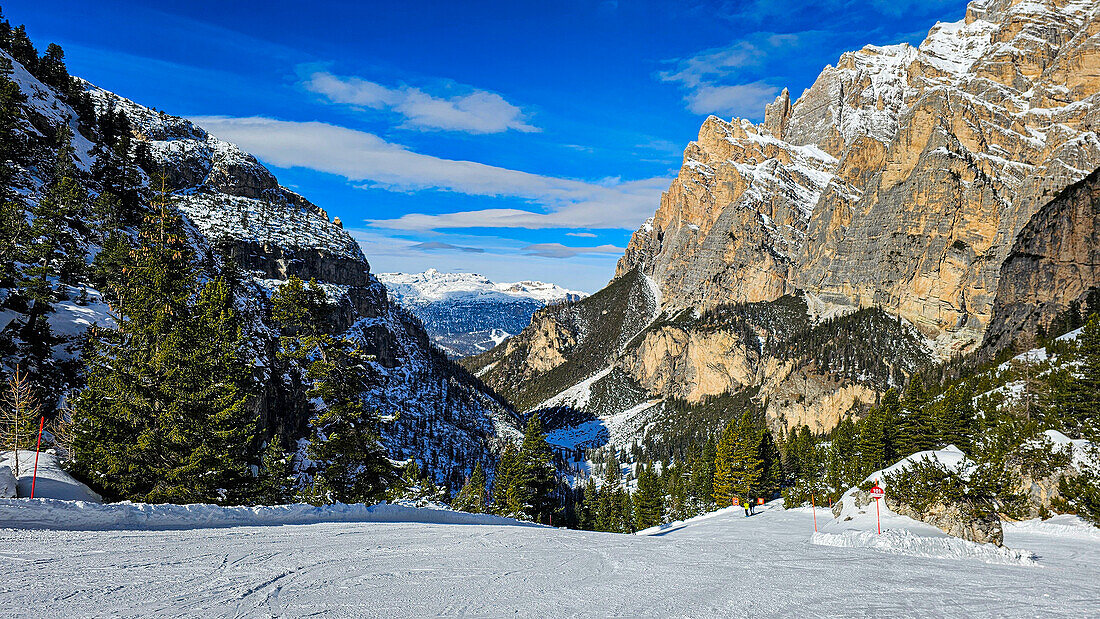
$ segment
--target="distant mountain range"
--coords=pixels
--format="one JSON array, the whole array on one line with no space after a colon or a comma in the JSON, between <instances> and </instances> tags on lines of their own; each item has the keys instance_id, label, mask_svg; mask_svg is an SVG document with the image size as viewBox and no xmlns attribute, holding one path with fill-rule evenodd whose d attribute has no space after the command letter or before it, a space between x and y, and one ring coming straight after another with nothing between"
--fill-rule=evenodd
<instances>
[{"instance_id":1,"label":"distant mountain range","mask_svg":"<svg viewBox=\"0 0 1100 619\"><path fill-rule=\"evenodd\" d=\"M433 342L450 355L460 357L484 352L527 327L535 311L548 305L581 300L587 293L567 289L555 284L536 281L523 281L511 283L495 283L481 275L470 273L445 273L430 269L422 273L382 273L377 276L385 285L391 297L419 318Z\"/></svg>"}]
</instances>

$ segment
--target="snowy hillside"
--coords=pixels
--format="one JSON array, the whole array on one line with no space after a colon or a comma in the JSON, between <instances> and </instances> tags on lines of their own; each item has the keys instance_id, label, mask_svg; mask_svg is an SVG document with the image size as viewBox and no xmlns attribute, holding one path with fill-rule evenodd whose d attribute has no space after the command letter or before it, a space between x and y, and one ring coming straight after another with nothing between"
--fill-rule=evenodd
<instances>
[{"instance_id":1,"label":"snowy hillside","mask_svg":"<svg viewBox=\"0 0 1100 619\"><path fill-rule=\"evenodd\" d=\"M857 531L876 545L828 543L848 538L814 536L814 517L807 508L784 511L772 503L751 519L735 508L631 536L515 526L469 514L466 521L438 517L454 512L385 509L357 518L333 514L332 522L286 526L239 526L162 531L0 529L0 541L12 556L0 594L1 607L55 616L183 614L209 616L547 616L1025 616L1089 616L1100 598L1100 539L1070 520L1027 522L1006 531L1006 545L1035 559L1022 562L992 561L1001 549L970 544L968 553L905 528L882 536ZM48 513L57 506L46 502L22 511ZM151 524L159 519L153 506L133 506L134 511L147 510ZM827 510L818 509L818 525L830 521ZM205 512L195 509L194 520L201 521Z\"/></svg>"},{"instance_id":2,"label":"snowy hillside","mask_svg":"<svg viewBox=\"0 0 1100 619\"><path fill-rule=\"evenodd\" d=\"M535 311L547 305L578 300L588 295L582 292L566 289L555 284L536 281L523 281L511 283L498 283L474 273L441 273L433 268L420 274L384 273L376 275L385 285L390 296L420 319L434 342L450 355L460 357L484 352L526 327Z\"/></svg>"},{"instance_id":3,"label":"snowy hillside","mask_svg":"<svg viewBox=\"0 0 1100 619\"><path fill-rule=\"evenodd\" d=\"M510 407L433 349L417 321L388 299L357 242L324 210L281 185L273 173L240 147L215 137L188 120L140 104L77 78L68 93L43 83L8 53L0 51L13 65L11 77L27 100L19 108L21 120L17 130L29 154L17 164L11 186L32 206L41 200L57 153L50 134L62 123L71 129L75 166L82 171L82 189L92 198L108 190L95 173L110 156L126 162L135 210L145 208L153 191L162 189L152 178L165 174L163 189L185 217L189 241L196 255L203 257L204 279L235 264L241 286L236 300L262 396L256 407L265 434L279 436L287 448L301 447L314 411L306 400L300 376L281 365L276 353L278 334L267 307L272 291L294 276L319 282L333 304L326 328L354 339L374 359L371 388L364 395L367 406L384 414L400 411L402 415L383 427L383 439L395 460L415 459L439 482L457 483L479 462L489 463L501 437L516 433ZM44 405L47 423L52 423L57 404L84 385L80 350L90 326L114 327L115 315L104 296L85 279L58 288L57 298L45 317L56 342L44 367L55 374L43 379L52 391ZM25 302L0 282L0 373L6 380L21 357L10 350L24 346L21 332L29 320ZM107 232L99 232L92 207L75 214L76 245L89 263L105 247ZM122 234L135 239L139 212L122 224Z\"/></svg>"}]
</instances>

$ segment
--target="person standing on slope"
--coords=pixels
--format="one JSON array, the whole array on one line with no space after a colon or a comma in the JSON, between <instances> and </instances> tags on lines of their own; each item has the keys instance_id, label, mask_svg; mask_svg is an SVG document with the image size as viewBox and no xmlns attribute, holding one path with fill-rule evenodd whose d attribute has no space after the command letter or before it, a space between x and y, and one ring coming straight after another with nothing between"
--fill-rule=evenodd
<instances>
[{"instance_id":1,"label":"person standing on slope","mask_svg":"<svg viewBox=\"0 0 1100 619\"><path fill-rule=\"evenodd\" d=\"M745 516L748 517L750 516L750 511L751 509L749 501L747 499L743 499L743 504L745 512Z\"/></svg>"}]
</instances>

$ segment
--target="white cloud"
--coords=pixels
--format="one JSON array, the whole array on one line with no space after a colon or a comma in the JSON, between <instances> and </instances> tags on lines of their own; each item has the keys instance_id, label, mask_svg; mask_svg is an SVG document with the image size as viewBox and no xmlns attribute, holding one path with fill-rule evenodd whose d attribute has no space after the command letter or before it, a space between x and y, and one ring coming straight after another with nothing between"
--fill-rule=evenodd
<instances>
[{"instance_id":1,"label":"white cloud","mask_svg":"<svg viewBox=\"0 0 1100 619\"><path fill-rule=\"evenodd\" d=\"M742 41L723 48L716 48L702 51L689 58L677 60L677 70L658 73L662 81L682 83L686 88L695 88L732 74L738 69L758 63L763 55L758 47L747 41Z\"/></svg>"},{"instance_id":2,"label":"white cloud","mask_svg":"<svg viewBox=\"0 0 1100 619\"><path fill-rule=\"evenodd\" d=\"M618 255L623 253L626 249L608 244L592 247L574 247L568 246L558 243L541 243L526 246L522 249L529 255L551 258L570 258L582 254L613 254Z\"/></svg>"},{"instance_id":3,"label":"white cloud","mask_svg":"<svg viewBox=\"0 0 1100 619\"><path fill-rule=\"evenodd\" d=\"M754 41L740 41L725 47L704 50L688 58L675 60L675 69L658 73L659 80L679 84L685 91L684 99L689 110L698 114L714 114L754 118L763 114L763 106L773 101L779 89L762 81L745 81L742 75L760 65L767 55L782 47L794 44L798 40L796 35L764 33L756 33Z\"/></svg>"},{"instance_id":4,"label":"white cloud","mask_svg":"<svg viewBox=\"0 0 1100 619\"><path fill-rule=\"evenodd\" d=\"M778 94L778 88L759 82L727 86L716 86L704 85L691 91L685 98L691 111L698 114L708 114L715 113L728 116L745 117L755 117L763 112L764 106L772 102Z\"/></svg>"},{"instance_id":5,"label":"white cloud","mask_svg":"<svg viewBox=\"0 0 1100 619\"><path fill-rule=\"evenodd\" d=\"M585 238L596 238L597 236L596 234L588 232L567 232L565 236L571 236Z\"/></svg>"},{"instance_id":6,"label":"white cloud","mask_svg":"<svg viewBox=\"0 0 1100 619\"><path fill-rule=\"evenodd\" d=\"M301 83L307 90L321 95L334 103L367 108L392 110L406 119L403 126L424 130L451 130L478 134L497 133L512 130L524 132L534 132L539 130L526 122L523 111L496 93L475 89L468 93L447 98L434 96L420 89L404 85L392 88L378 83L356 77L335 75L327 72L314 72Z\"/></svg>"},{"instance_id":7,"label":"white cloud","mask_svg":"<svg viewBox=\"0 0 1100 619\"><path fill-rule=\"evenodd\" d=\"M430 189L484 196L521 198L541 207L541 213L519 209L489 209L442 214L408 214L396 219L370 221L371 225L404 230L428 230L442 228L490 227L523 228L611 228L633 230L656 209L662 191L666 189L671 179L661 177L630 181L613 179L591 182L541 175L468 161L452 160L417 153L372 134L320 122L289 122L260 117L236 118L214 116L193 118L196 123L278 167L301 167L339 175L368 187L407 191Z\"/></svg>"}]
</instances>

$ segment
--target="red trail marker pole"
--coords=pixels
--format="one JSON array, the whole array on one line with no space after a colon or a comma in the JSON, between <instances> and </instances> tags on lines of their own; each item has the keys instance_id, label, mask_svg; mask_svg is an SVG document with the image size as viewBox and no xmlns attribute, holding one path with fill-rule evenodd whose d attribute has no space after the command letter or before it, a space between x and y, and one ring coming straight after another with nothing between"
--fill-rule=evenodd
<instances>
[{"instance_id":1,"label":"red trail marker pole","mask_svg":"<svg viewBox=\"0 0 1100 619\"><path fill-rule=\"evenodd\" d=\"M878 533L881 536L880 502L884 498L885 494L884 489L878 485L878 480L876 478L875 486L870 491L870 496L876 501L876 517Z\"/></svg>"},{"instance_id":2,"label":"red trail marker pole","mask_svg":"<svg viewBox=\"0 0 1100 619\"><path fill-rule=\"evenodd\" d=\"M34 499L34 494L37 474L38 460L41 444L41 438L44 427L44 415L40 419L40 426L38 435L34 471L32 477L32 485L30 498Z\"/></svg>"},{"instance_id":3,"label":"red trail marker pole","mask_svg":"<svg viewBox=\"0 0 1100 619\"><path fill-rule=\"evenodd\" d=\"M813 518L815 534L818 531L816 521L816 507L813 494L811 494L811 501Z\"/></svg>"}]
</instances>

